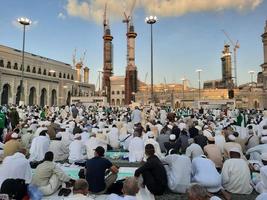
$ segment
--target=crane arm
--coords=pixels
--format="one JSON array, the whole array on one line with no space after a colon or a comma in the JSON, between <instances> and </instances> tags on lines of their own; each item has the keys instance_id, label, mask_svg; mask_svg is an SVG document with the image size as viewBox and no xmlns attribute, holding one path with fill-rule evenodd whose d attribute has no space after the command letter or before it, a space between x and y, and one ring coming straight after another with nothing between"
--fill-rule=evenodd
<instances>
[{"instance_id":1,"label":"crane arm","mask_svg":"<svg viewBox=\"0 0 267 200\"><path fill-rule=\"evenodd\" d=\"M230 37L228 33L224 30L222 30L222 31L228 39L233 46L235 46L235 44L231 38Z\"/></svg>"},{"instance_id":2,"label":"crane arm","mask_svg":"<svg viewBox=\"0 0 267 200\"><path fill-rule=\"evenodd\" d=\"M130 10L129 14L129 18L131 18L136 4L136 0L133 0Z\"/></svg>"}]
</instances>

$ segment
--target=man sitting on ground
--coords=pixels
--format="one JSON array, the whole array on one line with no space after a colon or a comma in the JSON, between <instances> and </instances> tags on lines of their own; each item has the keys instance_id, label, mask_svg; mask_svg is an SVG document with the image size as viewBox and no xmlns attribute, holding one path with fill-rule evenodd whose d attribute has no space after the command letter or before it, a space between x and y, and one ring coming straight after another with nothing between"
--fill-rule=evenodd
<instances>
[{"instance_id":1,"label":"man sitting on ground","mask_svg":"<svg viewBox=\"0 0 267 200\"><path fill-rule=\"evenodd\" d=\"M50 195L57 191L64 181L68 183L71 180L69 176L66 175L62 169L57 166L56 165L53 161L53 153L49 151L45 153L44 161L40 164L38 165L33 176L32 183L30 184L37 186L39 190L44 194L42 195Z\"/></svg>"},{"instance_id":2,"label":"man sitting on ground","mask_svg":"<svg viewBox=\"0 0 267 200\"><path fill-rule=\"evenodd\" d=\"M140 177L140 175L142 175L143 181L143 185L147 187L147 188L152 194L157 195L162 195L167 187L167 175L165 169L163 165L159 159L155 154L155 150L153 145L148 143L145 147L145 153L147 156L147 162L142 166L135 171L135 177Z\"/></svg>"},{"instance_id":3,"label":"man sitting on ground","mask_svg":"<svg viewBox=\"0 0 267 200\"><path fill-rule=\"evenodd\" d=\"M95 150L95 157L86 161L86 170L85 168L86 179L90 187L90 192L97 194L104 194L109 187L115 182L117 178L118 168L111 163L108 159L104 158L105 149L101 146L98 146ZM105 178L105 174L108 169L111 171L111 174Z\"/></svg>"},{"instance_id":4,"label":"man sitting on ground","mask_svg":"<svg viewBox=\"0 0 267 200\"><path fill-rule=\"evenodd\" d=\"M138 183L135 177L128 177L123 183L123 189L122 187L123 197L116 195L118 194L113 194L109 195L108 199L106 200L137 200L136 195L137 194L139 190Z\"/></svg>"},{"instance_id":5,"label":"man sitting on ground","mask_svg":"<svg viewBox=\"0 0 267 200\"><path fill-rule=\"evenodd\" d=\"M73 188L73 196L72 196L66 199L69 200L93 200L92 198L88 197L87 196L89 192L89 186L86 180L84 179L80 179L76 180L74 185Z\"/></svg>"}]
</instances>

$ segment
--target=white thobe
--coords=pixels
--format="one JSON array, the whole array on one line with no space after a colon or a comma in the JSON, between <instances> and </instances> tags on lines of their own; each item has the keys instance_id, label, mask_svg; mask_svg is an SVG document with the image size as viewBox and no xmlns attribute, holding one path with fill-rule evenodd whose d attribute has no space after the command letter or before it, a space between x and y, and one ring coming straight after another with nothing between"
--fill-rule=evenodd
<instances>
[{"instance_id":1,"label":"white thobe","mask_svg":"<svg viewBox=\"0 0 267 200\"><path fill-rule=\"evenodd\" d=\"M143 159L144 155L144 143L142 139L143 138L138 137L134 137L130 142L129 147L129 162L139 162Z\"/></svg>"},{"instance_id":2,"label":"white thobe","mask_svg":"<svg viewBox=\"0 0 267 200\"><path fill-rule=\"evenodd\" d=\"M141 111L137 109L135 109L132 113L131 117L133 124L140 123L141 123L142 119Z\"/></svg>"},{"instance_id":3,"label":"white thobe","mask_svg":"<svg viewBox=\"0 0 267 200\"><path fill-rule=\"evenodd\" d=\"M250 194L253 190L252 186L250 184L251 179L250 172L247 162L242 159L229 159L224 162L221 175L222 177L222 183L224 188L228 191L232 193L241 194Z\"/></svg>"},{"instance_id":4,"label":"white thobe","mask_svg":"<svg viewBox=\"0 0 267 200\"><path fill-rule=\"evenodd\" d=\"M186 148L186 152L185 155L192 159L202 155L204 155L204 153L200 145L196 144L197 143L192 143L191 145Z\"/></svg>"},{"instance_id":5,"label":"white thobe","mask_svg":"<svg viewBox=\"0 0 267 200\"><path fill-rule=\"evenodd\" d=\"M90 137L88 141L86 143L86 148L87 158L90 159L94 157L94 153L96 148L99 146L100 146L99 143L98 139L95 137Z\"/></svg>"},{"instance_id":6,"label":"white thobe","mask_svg":"<svg viewBox=\"0 0 267 200\"><path fill-rule=\"evenodd\" d=\"M155 154L159 159L163 158L163 155L162 155L160 147L158 142L156 141L155 140L155 139L150 138L148 139L144 142L144 147L148 144L152 144L153 145L155 150Z\"/></svg>"},{"instance_id":7,"label":"white thobe","mask_svg":"<svg viewBox=\"0 0 267 200\"><path fill-rule=\"evenodd\" d=\"M111 147L117 149L115 148L119 148L119 133L118 128L114 127L113 127L107 135L108 139L108 142Z\"/></svg>"},{"instance_id":8,"label":"white thobe","mask_svg":"<svg viewBox=\"0 0 267 200\"><path fill-rule=\"evenodd\" d=\"M167 112L166 111L162 109L161 111L160 109L160 121L162 125L163 123L163 126L166 122L167 116Z\"/></svg>"},{"instance_id":9,"label":"white thobe","mask_svg":"<svg viewBox=\"0 0 267 200\"><path fill-rule=\"evenodd\" d=\"M39 137L35 137L32 141L31 147L29 153L30 151L30 158L28 158L32 161L39 161L43 160L45 153L48 151L49 147L50 139L46 136L37 136Z\"/></svg>"},{"instance_id":10,"label":"white thobe","mask_svg":"<svg viewBox=\"0 0 267 200\"><path fill-rule=\"evenodd\" d=\"M222 188L221 183L221 177L219 173L217 171L214 163L210 159L199 157L192 159L192 182L194 182L198 183L203 186L209 191L207 192L215 193L219 191Z\"/></svg>"},{"instance_id":11,"label":"white thobe","mask_svg":"<svg viewBox=\"0 0 267 200\"><path fill-rule=\"evenodd\" d=\"M260 157L262 153L267 153L267 144L262 144L258 145L254 147L247 150L246 154L249 155L250 153L250 160L257 160L261 163L262 162L261 157Z\"/></svg>"},{"instance_id":12,"label":"white thobe","mask_svg":"<svg viewBox=\"0 0 267 200\"><path fill-rule=\"evenodd\" d=\"M83 131L81 134L81 142L82 140L83 144L86 144L87 140L88 142L89 137L89 133L87 131Z\"/></svg>"},{"instance_id":13,"label":"white thobe","mask_svg":"<svg viewBox=\"0 0 267 200\"><path fill-rule=\"evenodd\" d=\"M82 141L80 140L75 140L73 141L72 141L69 147L69 158L68 158L71 163L74 162L80 161L84 159L85 157L83 155L85 152L85 147Z\"/></svg>"},{"instance_id":14,"label":"white thobe","mask_svg":"<svg viewBox=\"0 0 267 200\"><path fill-rule=\"evenodd\" d=\"M259 193L267 193L267 166L263 166L262 168L261 166L260 173L260 182L257 183L255 187L255 190Z\"/></svg>"},{"instance_id":15,"label":"white thobe","mask_svg":"<svg viewBox=\"0 0 267 200\"><path fill-rule=\"evenodd\" d=\"M28 161L22 153L20 153L18 152L11 156L8 156L4 159L2 164L0 168L0 187L5 180L10 178L17 179L17 178L25 180L25 183L29 184L31 182L32 176L32 172L29 161Z\"/></svg>"},{"instance_id":16,"label":"white thobe","mask_svg":"<svg viewBox=\"0 0 267 200\"><path fill-rule=\"evenodd\" d=\"M191 161L188 157L184 155L180 155L172 154L173 155L169 155L163 159L161 159L169 165L165 165L168 181L168 186L171 191L177 193L185 193L188 188L189 188L191 179Z\"/></svg>"},{"instance_id":17,"label":"white thobe","mask_svg":"<svg viewBox=\"0 0 267 200\"><path fill-rule=\"evenodd\" d=\"M39 127L39 129L38 127L34 133L34 137L38 137L40 133L44 130L47 130L47 127Z\"/></svg>"}]
</instances>

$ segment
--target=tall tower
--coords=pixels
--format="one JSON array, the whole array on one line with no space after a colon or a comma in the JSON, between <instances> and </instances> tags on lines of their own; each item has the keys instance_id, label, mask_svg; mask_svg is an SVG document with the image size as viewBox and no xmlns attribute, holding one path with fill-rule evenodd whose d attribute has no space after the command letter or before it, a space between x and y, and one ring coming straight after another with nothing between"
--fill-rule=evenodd
<instances>
[{"instance_id":1,"label":"tall tower","mask_svg":"<svg viewBox=\"0 0 267 200\"><path fill-rule=\"evenodd\" d=\"M222 66L222 78L223 84L225 88L231 89L233 85L232 74L232 63L231 58L230 45L226 44L225 43L224 50L222 52L222 58L221 56Z\"/></svg>"},{"instance_id":2,"label":"tall tower","mask_svg":"<svg viewBox=\"0 0 267 200\"><path fill-rule=\"evenodd\" d=\"M267 21L266 19L265 29L263 34L261 35L263 44L264 54L264 63L261 65L262 69L263 79L263 88L266 89L267 89Z\"/></svg>"},{"instance_id":3,"label":"tall tower","mask_svg":"<svg viewBox=\"0 0 267 200\"><path fill-rule=\"evenodd\" d=\"M107 101L110 102L110 78L113 74L113 46L112 42L113 38L111 34L110 28L107 21L106 16L106 5L105 8L104 19L103 23L104 29L104 34L103 38L104 42L103 59L103 69L102 86L102 90L105 91L107 97Z\"/></svg>"},{"instance_id":4,"label":"tall tower","mask_svg":"<svg viewBox=\"0 0 267 200\"><path fill-rule=\"evenodd\" d=\"M125 81L125 103L126 105L131 103L132 100L134 100L134 96L137 91L137 68L135 64L135 39L137 35L137 33L135 33L133 24L131 22L126 35L127 37L127 63Z\"/></svg>"}]
</instances>

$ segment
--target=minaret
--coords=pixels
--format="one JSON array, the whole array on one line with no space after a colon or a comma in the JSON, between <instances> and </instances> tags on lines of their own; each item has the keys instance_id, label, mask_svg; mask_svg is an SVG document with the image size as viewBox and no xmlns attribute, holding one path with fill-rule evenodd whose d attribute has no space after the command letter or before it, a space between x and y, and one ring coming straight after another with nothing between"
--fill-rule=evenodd
<instances>
[{"instance_id":1,"label":"minaret","mask_svg":"<svg viewBox=\"0 0 267 200\"><path fill-rule=\"evenodd\" d=\"M222 80L224 83L224 87L228 89L232 89L233 84L232 75L232 65L231 58L230 45L226 44L225 43L224 50L222 52L222 58L221 56L222 66Z\"/></svg>"},{"instance_id":2,"label":"minaret","mask_svg":"<svg viewBox=\"0 0 267 200\"><path fill-rule=\"evenodd\" d=\"M130 25L126 35L127 37L127 64L125 80L125 103L126 105L131 103L132 100L134 100L134 96L137 91L137 69L135 65L135 39L137 35L134 30L134 27L132 23L130 23Z\"/></svg>"},{"instance_id":3,"label":"minaret","mask_svg":"<svg viewBox=\"0 0 267 200\"><path fill-rule=\"evenodd\" d=\"M264 56L264 63L261 65L262 69L263 77L263 88L266 89L267 89L267 21L266 19L265 29L263 34L261 35L263 44Z\"/></svg>"},{"instance_id":4,"label":"minaret","mask_svg":"<svg viewBox=\"0 0 267 200\"><path fill-rule=\"evenodd\" d=\"M103 23L104 27L104 34L103 38L104 42L103 59L103 69L102 86L102 90L106 92L107 100L110 104L110 78L113 74L113 47L112 43L113 37L111 36L111 32L107 21L106 18L106 8L105 6L104 21Z\"/></svg>"}]
</instances>

